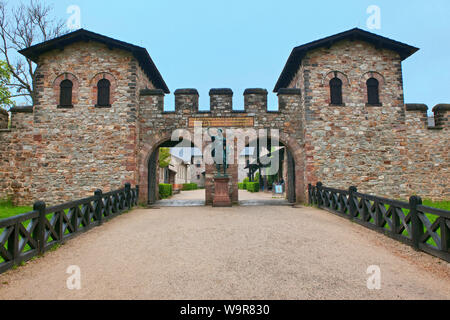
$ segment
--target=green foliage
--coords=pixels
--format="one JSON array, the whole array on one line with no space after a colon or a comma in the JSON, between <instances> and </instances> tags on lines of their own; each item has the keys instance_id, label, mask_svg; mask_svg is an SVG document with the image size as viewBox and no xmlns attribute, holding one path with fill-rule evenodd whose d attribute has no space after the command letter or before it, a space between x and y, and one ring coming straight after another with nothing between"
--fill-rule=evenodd
<instances>
[{"instance_id":1,"label":"green foliage","mask_svg":"<svg viewBox=\"0 0 450 320\"><path fill-rule=\"evenodd\" d=\"M57 244L53 245L49 251L52 252L53 252L59 249L62 245L60 244Z\"/></svg>"},{"instance_id":2,"label":"green foliage","mask_svg":"<svg viewBox=\"0 0 450 320\"><path fill-rule=\"evenodd\" d=\"M159 194L161 199L165 199L171 197L173 193L173 189L171 184L159 184Z\"/></svg>"},{"instance_id":3,"label":"green foliage","mask_svg":"<svg viewBox=\"0 0 450 320\"><path fill-rule=\"evenodd\" d=\"M248 182L246 186L248 191L253 193L254 192L259 192L259 182Z\"/></svg>"},{"instance_id":4,"label":"green foliage","mask_svg":"<svg viewBox=\"0 0 450 320\"><path fill-rule=\"evenodd\" d=\"M274 184L277 180L278 176L276 173L275 175L271 175L267 176L268 185L270 186Z\"/></svg>"},{"instance_id":5,"label":"green foliage","mask_svg":"<svg viewBox=\"0 0 450 320\"><path fill-rule=\"evenodd\" d=\"M7 110L11 109L9 108L14 105L14 103L11 99L11 94L8 87L6 86L10 83L11 77L11 71L8 66L6 62L0 60L0 108L2 108Z\"/></svg>"},{"instance_id":6,"label":"green foliage","mask_svg":"<svg viewBox=\"0 0 450 320\"><path fill-rule=\"evenodd\" d=\"M250 181L249 178L245 178L243 182L243 190L246 190L247 188L247 183L251 182Z\"/></svg>"},{"instance_id":7,"label":"green foliage","mask_svg":"<svg viewBox=\"0 0 450 320\"><path fill-rule=\"evenodd\" d=\"M434 202L430 200L424 200L423 203L424 206L432 207L435 208L450 211L450 201L444 201Z\"/></svg>"},{"instance_id":8,"label":"green foliage","mask_svg":"<svg viewBox=\"0 0 450 320\"><path fill-rule=\"evenodd\" d=\"M0 220L8 218L14 216L32 211L32 207L25 207L27 206L21 207L17 207L13 205L11 200L2 200L4 201L0 201Z\"/></svg>"},{"instance_id":9,"label":"green foliage","mask_svg":"<svg viewBox=\"0 0 450 320\"><path fill-rule=\"evenodd\" d=\"M241 190L245 190L245 184L243 183L238 183L238 189Z\"/></svg>"},{"instance_id":10,"label":"green foliage","mask_svg":"<svg viewBox=\"0 0 450 320\"><path fill-rule=\"evenodd\" d=\"M171 159L170 148L160 148L159 151L159 164L160 168L164 168L168 167L171 161Z\"/></svg>"},{"instance_id":11,"label":"green foliage","mask_svg":"<svg viewBox=\"0 0 450 320\"><path fill-rule=\"evenodd\" d=\"M254 180L254 182L259 182L260 180L260 174L258 171L255 175Z\"/></svg>"},{"instance_id":12,"label":"green foliage","mask_svg":"<svg viewBox=\"0 0 450 320\"><path fill-rule=\"evenodd\" d=\"M198 189L198 185L195 183L190 183L186 184L183 184L182 191L189 191L196 190Z\"/></svg>"}]
</instances>

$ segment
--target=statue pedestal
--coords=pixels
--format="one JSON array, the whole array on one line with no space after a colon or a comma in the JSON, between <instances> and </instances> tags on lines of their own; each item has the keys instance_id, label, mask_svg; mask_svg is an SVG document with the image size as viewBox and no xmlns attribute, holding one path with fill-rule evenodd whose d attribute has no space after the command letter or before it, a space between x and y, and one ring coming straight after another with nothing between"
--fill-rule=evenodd
<instances>
[{"instance_id":1,"label":"statue pedestal","mask_svg":"<svg viewBox=\"0 0 450 320\"><path fill-rule=\"evenodd\" d=\"M232 207L232 203L230 198L229 189L229 184L230 178L228 177L215 177L214 180L215 190L213 202L213 207Z\"/></svg>"}]
</instances>

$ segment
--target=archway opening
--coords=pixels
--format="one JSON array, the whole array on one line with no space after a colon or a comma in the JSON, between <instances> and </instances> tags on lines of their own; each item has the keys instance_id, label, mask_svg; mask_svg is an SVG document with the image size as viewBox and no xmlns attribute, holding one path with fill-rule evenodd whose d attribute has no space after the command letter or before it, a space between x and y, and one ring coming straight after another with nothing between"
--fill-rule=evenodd
<instances>
[{"instance_id":1,"label":"archway opening","mask_svg":"<svg viewBox=\"0 0 450 320\"><path fill-rule=\"evenodd\" d=\"M150 156L148 163L148 204L160 206L198 206L205 205L205 167L201 150L189 141L175 141L167 140L155 147Z\"/></svg>"},{"instance_id":2,"label":"archway opening","mask_svg":"<svg viewBox=\"0 0 450 320\"><path fill-rule=\"evenodd\" d=\"M290 148L284 143L279 141L273 146L271 137L262 137L249 142L245 146L243 150L238 150L239 160L238 178L239 182L239 201L241 205L285 205L294 204L299 200L297 196L298 190L297 191L296 163L295 158Z\"/></svg>"}]
</instances>

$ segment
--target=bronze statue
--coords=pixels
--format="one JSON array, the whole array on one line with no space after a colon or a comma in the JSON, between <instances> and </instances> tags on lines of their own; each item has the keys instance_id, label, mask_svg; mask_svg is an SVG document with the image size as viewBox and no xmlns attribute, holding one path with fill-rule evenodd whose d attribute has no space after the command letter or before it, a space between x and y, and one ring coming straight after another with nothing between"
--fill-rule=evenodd
<instances>
[{"instance_id":1,"label":"bronze statue","mask_svg":"<svg viewBox=\"0 0 450 320\"><path fill-rule=\"evenodd\" d=\"M210 128L208 128L207 132L210 137L211 137L213 144L211 155L213 157L216 164L217 172L219 176L227 176L227 154L228 152L226 144L226 139L223 135L223 130L221 129L217 129L218 132L216 136L210 134ZM220 156L222 156L222 163L218 163L218 156L220 160ZM220 172L223 167L223 173Z\"/></svg>"}]
</instances>

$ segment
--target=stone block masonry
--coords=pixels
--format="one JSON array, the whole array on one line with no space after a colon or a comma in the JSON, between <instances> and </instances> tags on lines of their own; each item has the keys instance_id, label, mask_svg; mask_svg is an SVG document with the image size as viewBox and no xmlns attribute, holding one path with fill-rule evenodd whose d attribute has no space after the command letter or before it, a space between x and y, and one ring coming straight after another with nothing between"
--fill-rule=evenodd
<instances>
[{"instance_id":1,"label":"stone block masonry","mask_svg":"<svg viewBox=\"0 0 450 320\"><path fill-rule=\"evenodd\" d=\"M105 192L120 188L127 182L140 185L140 201L147 202L149 191L158 193L157 184L151 189L149 166L157 157L158 148L169 143L174 130L185 129L193 136L192 119L204 119L205 123L221 123L229 129L246 129L278 129L281 143L292 156L295 163L294 171L284 176L287 185L294 185L297 202L306 202L306 186L321 181L327 186L344 189L356 184L359 191L387 197L405 199L414 194L435 200L450 199L449 147L450 105L439 105L434 108L435 126L429 128L426 105L404 105L401 57L398 52L357 38L333 42L303 53L301 61L291 80L277 90L279 102L278 111L267 111L267 90L258 88L247 89L244 93L244 110L232 110L233 90L226 88L210 89L210 111L198 111L199 95L197 89L179 89L175 91L175 111L164 113L164 99L168 89L149 57L144 56L141 48L88 33L76 41L64 37L60 47L50 44L50 49L30 55L37 63L36 79L37 103L32 107L12 108L11 113L11 128L7 130L8 114L0 110L0 199L11 198L17 204L29 205L36 200L44 200L50 205L90 196L99 188ZM110 106L97 107L97 82L104 79L110 82ZM342 83L342 105L331 105L329 81L336 76ZM64 79L73 82L72 105L60 106L60 84ZM366 81L374 77L379 83L380 104L369 105ZM210 205L214 196L214 165L206 165L206 202ZM237 166L230 165L230 196L233 202L238 201ZM205 145L191 140L192 145L204 151Z\"/></svg>"},{"instance_id":2,"label":"stone block masonry","mask_svg":"<svg viewBox=\"0 0 450 320\"><path fill-rule=\"evenodd\" d=\"M72 44L63 51L55 50L44 54L40 57L36 84L39 98L34 108L22 124L16 117L26 113L13 113L13 123L11 133L0 133L2 141L2 163L7 163L0 170L7 179L3 179L0 197L13 196L17 204L29 204L34 200L44 200L50 204L59 203L92 195L95 190L99 188L105 192L120 188L127 182L136 184L136 161L138 134L137 122L139 90L145 88L152 88L151 81L144 75L134 57L124 50L111 49L100 43L90 42ZM77 82L77 96L72 107L64 109L58 108L58 93L53 82L64 74L70 74L72 80ZM106 78L111 81L111 108L96 108L96 78Z\"/></svg>"},{"instance_id":3,"label":"stone block masonry","mask_svg":"<svg viewBox=\"0 0 450 320\"><path fill-rule=\"evenodd\" d=\"M448 183L450 179L448 172L448 132L444 112L440 111L436 114L439 131L429 129L423 125L427 122L426 112L407 111L404 104L401 61L401 57L393 51L377 48L373 45L362 41L341 41L328 48L321 48L308 52L290 86L301 89L305 93L303 97L305 136L305 181L314 184L319 181L330 187L345 188L354 185L362 192L383 196L406 199L413 194L438 200L450 198ZM342 80L343 105L339 106L331 105L329 81L335 76ZM367 91L366 82L372 76L379 81L380 105L368 105L367 100ZM436 107L441 111L447 107Z\"/></svg>"},{"instance_id":4,"label":"stone block masonry","mask_svg":"<svg viewBox=\"0 0 450 320\"><path fill-rule=\"evenodd\" d=\"M33 195L35 183L33 180L33 170L37 165L39 160L35 158L36 143L41 143L33 134L33 107L16 107L11 109L11 130L0 130L0 199L11 199L16 203L30 205L33 200Z\"/></svg>"},{"instance_id":5,"label":"stone block masonry","mask_svg":"<svg viewBox=\"0 0 450 320\"><path fill-rule=\"evenodd\" d=\"M437 200L450 200L450 188L449 184L450 178L450 124L449 120L450 114L450 109L448 105L438 105L433 109L435 116L435 127L429 127L428 124L427 112L428 108L426 105L406 105L406 115L405 119L407 144L407 169L406 173L407 181L407 189L409 194L414 194Z\"/></svg>"},{"instance_id":6,"label":"stone block masonry","mask_svg":"<svg viewBox=\"0 0 450 320\"><path fill-rule=\"evenodd\" d=\"M232 90L227 88L218 89L211 89L210 94L211 105L209 111L198 111L198 92L194 89L179 89L175 91L175 110L170 112L162 112L164 105L164 94L159 90L142 90L141 94L139 119L140 137L139 144L140 152L138 157L139 167L139 183L141 192L140 199L148 199L148 166L150 159L150 155L164 143L169 141L174 130L179 129L185 129L194 137L193 128L189 126L189 118L202 119L228 119L248 117L253 118L252 127L240 127L228 126L223 129L280 129L280 141L290 149L295 156L298 168L296 183L297 199L306 199L303 177L303 163L301 142L302 132L295 129L301 127L301 121L302 113L300 109L301 101L301 95L299 89L289 89L279 93L280 107L278 111L274 112L267 111L267 89L249 89L244 92L244 110L238 111L232 109ZM207 204L211 204L214 196L214 185L213 180L215 172L215 165L206 165L205 190ZM228 172L231 176L230 183L230 197L233 202L238 202L238 165L234 164L229 167ZM190 141L202 151L209 142L199 146L196 141ZM237 151L237 146L233 143L233 148ZM229 145L234 141L226 140Z\"/></svg>"}]
</instances>

